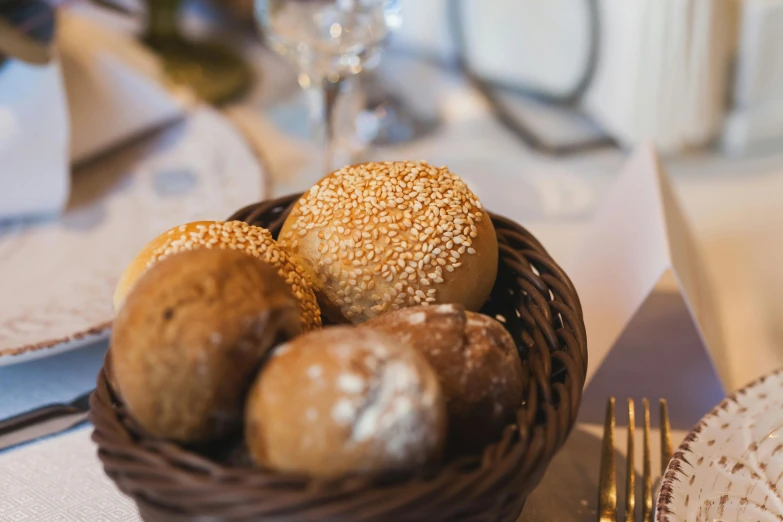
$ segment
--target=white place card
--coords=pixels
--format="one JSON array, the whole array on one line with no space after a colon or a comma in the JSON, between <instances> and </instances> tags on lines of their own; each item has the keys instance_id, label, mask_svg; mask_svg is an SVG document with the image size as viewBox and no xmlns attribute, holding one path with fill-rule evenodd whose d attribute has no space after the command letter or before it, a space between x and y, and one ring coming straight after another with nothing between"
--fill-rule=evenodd
<instances>
[{"instance_id":1,"label":"white place card","mask_svg":"<svg viewBox=\"0 0 783 522\"><path fill-rule=\"evenodd\" d=\"M660 397L678 398L679 410L672 413L674 425L686 426L696 421L720 399L724 389L734 389L733 375L725 353L723 336L709 284L687 222L657 154L652 146L646 145L637 149L624 168L616 184L600 205L588 232L583 246L566 269L577 289L583 308L588 338L589 364L583 418L600 421L607 394L623 398L628 390L655 400Z\"/></svg>"}]
</instances>

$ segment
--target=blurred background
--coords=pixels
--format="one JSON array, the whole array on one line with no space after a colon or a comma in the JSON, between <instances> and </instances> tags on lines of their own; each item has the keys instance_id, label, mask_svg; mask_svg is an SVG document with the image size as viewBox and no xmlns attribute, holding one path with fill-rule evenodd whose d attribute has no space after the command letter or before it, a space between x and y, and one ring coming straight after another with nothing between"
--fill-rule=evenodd
<instances>
[{"instance_id":1,"label":"blurred background","mask_svg":"<svg viewBox=\"0 0 783 522\"><path fill-rule=\"evenodd\" d=\"M197 220L223 220L247 204L306 190L329 172L344 165L373 160L423 160L448 167L466 181L487 208L527 227L570 274L584 259L579 252L595 252L590 233L600 212L634 149L652 144L674 191L700 257L699 298L715 302L710 326L720 330L729 362L747 381L783 364L783 205L783 0L0 0L0 419L91 390L107 349L115 284L123 270L147 242L173 226ZM581 421L600 421L607 394L677 398L671 414L675 428L687 428L726 393L746 382L719 383L688 313L696 309L679 297L678 283L662 277L648 313L638 313L618 343L635 349L622 363L606 364L585 393ZM74 478L89 467L56 441L68 474L53 473L46 453L16 466L31 477L23 492L40 491L49 507L49 488L38 488L42 468L57 487L68 505L84 491L107 494ZM530 521L561 507L592 520L587 501L561 485L588 476L570 456L537 504L529 502ZM635 229L642 221L617 219L616 228L640 237L639 267L672 244ZM615 267L607 265L596 281L610 281L595 299L624 284ZM93 444L85 444L81 457L93 459L94 484L109 484L97 465ZM583 439L572 455L597 456L597 439ZM92 502L103 516L120 503L112 486L108 503Z\"/></svg>"},{"instance_id":2,"label":"blurred background","mask_svg":"<svg viewBox=\"0 0 783 522\"><path fill-rule=\"evenodd\" d=\"M504 129L503 137L544 158L566 158L608 149L627 149L648 140L669 157L706 150L733 157L763 153L783 143L783 65L779 56L783 7L777 0L685 0L668 2L599 0L510 1L420 0L1 0L0 5L0 54L5 63L0 81L4 107L21 101L18 90L39 98L29 119L38 119L46 112L50 128L65 125L69 129L39 142L67 144L69 163L79 163L200 103L219 106L230 114L239 106L248 126L268 125L269 129L247 129L269 150L276 134L300 150L301 166L281 150L267 158L280 180L301 179L300 189L334 168L379 155L379 151L420 144L456 127L449 125L484 113ZM28 208L33 215L65 200L62 192L56 201ZM23 190L6 182L7 192ZM21 202L15 216L26 212Z\"/></svg>"},{"instance_id":3,"label":"blurred background","mask_svg":"<svg viewBox=\"0 0 783 522\"><path fill-rule=\"evenodd\" d=\"M783 335L772 319L783 312L782 300L768 290L783 285L778 269L783 253L767 240L783 233L783 214L778 210L783 175L783 0L51 0L0 0L0 259L8 276L0 281L0 293L22 296L0 302L0 324L17 321L0 336L0 350L59 340L111 321L110 291L117 274L138 248L168 226L196 219L223 219L239 207L265 198L305 190L326 173L347 164L370 160L423 159L448 166L469 183L488 207L529 227L559 261L572 257L590 219L632 148L651 142L663 157L716 287L730 339L774 348ZM22 309L29 315L44 309L61 325L42 340L40 324L19 327ZM72 313L72 295L100 295L89 315ZM54 279L53 273L82 274L35 292L24 290ZM737 299L753 303L738 310Z\"/></svg>"}]
</instances>

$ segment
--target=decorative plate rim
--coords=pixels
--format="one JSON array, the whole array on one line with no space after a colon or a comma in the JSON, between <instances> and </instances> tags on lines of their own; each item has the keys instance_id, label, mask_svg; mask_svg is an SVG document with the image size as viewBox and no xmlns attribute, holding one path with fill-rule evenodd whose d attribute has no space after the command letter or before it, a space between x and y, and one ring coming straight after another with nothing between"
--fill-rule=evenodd
<instances>
[{"instance_id":1,"label":"decorative plate rim","mask_svg":"<svg viewBox=\"0 0 783 522\"><path fill-rule=\"evenodd\" d=\"M47 350L53 350L60 347L64 348L71 343L77 344L74 348L81 347L83 341L94 336L96 343L111 332L112 320L101 322L86 329L75 332L69 335L13 347L0 349L0 366L16 363L15 359L25 354ZM217 110L207 107L211 111L223 119L241 141L258 164L261 175L261 200L267 199L272 196L272 176L269 162L266 156L251 137L249 131L240 124L226 110ZM131 145L135 140L131 138L103 152L106 154L116 153L121 150L127 145ZM178 121L187 120L189 116L183 119ZM163 129L169 126L165 123Z\"/></svg>"},{"instance_id":2,"label":"decorative plate rim","mask_svg":"<svg viewBox=\"0 0 783 522\"><path fill-rule=\"evenodd\" d=\"M764 384L768 379L783 375L783 367L774 370L752 381L742 388L728 395L717 405L711 410L694 426L674 453L662 479L656 504L656 522L679 522L671 517L674 513L670 509L674 502L674 493L676 485L680 482L678 475L683 473L683 464L691 465L686 458L687 453L692 453L691 446L694 442L698 441L703 429L707 426L708 422L727 410L730 404L737 402L739 397L745 395L750 391Z\"/></svg>"},{"instance_id":3,"label":"decorative plate rim","mask_svg":"<svg viewBox=\"0 0 783 522\"><path fill-rule=\"evenodd\" d=\"M17 347L0 350L0 363L4 362L3 359L8 358L12 358L30 352L54 348L58 346L80 341L88 337L105 335L111 329L112 321L106 321L97 325L70 335L37 343L33 343Z\"/></svg>"}]
</instances>

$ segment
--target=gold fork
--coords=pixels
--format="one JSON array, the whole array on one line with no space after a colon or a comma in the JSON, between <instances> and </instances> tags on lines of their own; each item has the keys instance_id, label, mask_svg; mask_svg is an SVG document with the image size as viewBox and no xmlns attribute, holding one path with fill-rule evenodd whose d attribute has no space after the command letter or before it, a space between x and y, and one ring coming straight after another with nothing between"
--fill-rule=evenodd
<instances>
[{"instance_id":1,"label":"gold fork","mask_svg":"<svg viewBox=\"0 0 783 522\"><path fill-rule=\"evenodd\" d=\"M627 439L626 481L625 492L625 512L623 517L618 520L617 505L617 488L614 450L615 414L615 398L611 397L608 401L603 435L599 483L598 522L616 522L621 519L627 522L635 522L636 492L634 454L635 408L633 399L628 399L628 413L629 417ZM652 522L653 510L652 487L652 472L650 442L650 407L647 399L642 399L643 411L643 457L641 522ZM661 477L665 471L672 454L671 430L666 399L660 399Z\"/></svg>"}]
</instances>

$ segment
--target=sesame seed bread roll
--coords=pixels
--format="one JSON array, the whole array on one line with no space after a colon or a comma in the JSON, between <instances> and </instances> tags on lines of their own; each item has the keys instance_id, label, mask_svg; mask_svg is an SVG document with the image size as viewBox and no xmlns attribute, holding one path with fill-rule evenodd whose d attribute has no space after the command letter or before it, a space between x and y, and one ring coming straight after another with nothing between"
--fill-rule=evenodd
<instances>
[{"instance_id":1,"label":"sesame seed bread roll","mask_svg":"<svg viewBox=\"0 0 783 522\"><path fill-rule=\"evenodd\" d=\"M272 265L289 286L299 304L303 332L321 327L321 313L312 289L304 274L292 261L290 257L274 240L268 230L239 221L224 222L198 221L172 228L148 243L125 270L116 287L113 300L115 311L119 311L126 297L139 277L154 264L172 254L202 248L214 248L238 250L253 256Z\"/></svg>"},{"instance_id":2,"label":"sesame seed bread roll","mask_svg":"<svg viewBox=\"0 0 783 522\"><path fill-rule=\"evenodd\" d=\"M301 197L293 208L280 233L279 241L291 254L308 276L325 316L334 322L360 323L389 311L422 304L457 303L472 311L478 311L489 296L497 275L498 249L494 226L478 199L461 179L444 167L436 168L424 162L388 162L361 164L341 169L326 176Z\"/></svg>"}]
</instances>

